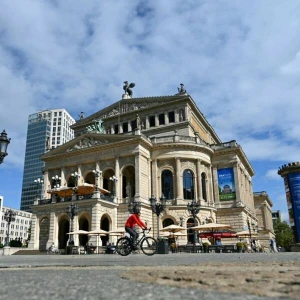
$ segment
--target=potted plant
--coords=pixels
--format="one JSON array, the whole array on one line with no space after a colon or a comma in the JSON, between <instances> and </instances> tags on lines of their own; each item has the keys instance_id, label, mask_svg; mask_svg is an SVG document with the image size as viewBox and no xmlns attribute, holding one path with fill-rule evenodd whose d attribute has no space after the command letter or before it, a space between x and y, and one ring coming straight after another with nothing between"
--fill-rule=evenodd
<instances>
[{"instance_id":1,"label":"potted plant","mask_svg":"<svg viewBox=\"0 0 300 300\"><path fill-rule=\"evenodd\" d=\"M244 248L244 244L242 242L238 242L236 245L237 247L237 251L238 253L242 253Z\"/></svg>"}]
</instances>

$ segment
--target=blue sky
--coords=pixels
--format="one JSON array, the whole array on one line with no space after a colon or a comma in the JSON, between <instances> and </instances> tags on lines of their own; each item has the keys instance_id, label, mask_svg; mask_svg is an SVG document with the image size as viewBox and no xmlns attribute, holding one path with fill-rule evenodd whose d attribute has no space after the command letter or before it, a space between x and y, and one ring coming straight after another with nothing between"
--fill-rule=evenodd
<instances>
[{"instance_id":1,"label":"blue sky","mask_svg":"<svg viewBox=\"0 0 300 300\"><path fill-rule=\"evenodd\" d=\"M192 1L162 0L142 1L115 0L55 1L26 1L0 0L0 106L1 132L4 128L12 140L8 150L9 154L0 167L0 194L4 196L5 205L19 208L20 202L28 115L39 110L59 108L65 108L76 120L81 110L87 115L121 99L123 81L135 82L134 96L138 97L176 94L179 83L184 83L187 90L223 141L235 140L242 146L256 173L253 179L254 191L267 191L274 204L273 210L280 209L287 220L287 210L282 179L277 174L278 167L285 163L299 160L300 123L299 119L300 95L299 77L300 73L300 3L296 1Z\"/></svg>"}]
</instances>

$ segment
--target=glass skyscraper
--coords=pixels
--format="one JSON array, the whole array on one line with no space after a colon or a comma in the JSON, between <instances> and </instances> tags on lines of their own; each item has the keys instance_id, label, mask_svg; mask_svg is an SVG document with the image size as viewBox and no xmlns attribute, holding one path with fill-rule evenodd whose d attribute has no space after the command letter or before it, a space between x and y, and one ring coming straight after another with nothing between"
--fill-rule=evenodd
<instances>
[{"instance_id":1,"label":"glass skyscraper","mask_svg":"<svg viewBox=\"0 0 300 300\"><path fill-rule=\"evenodd\" d=\"M32 212L31 207L36 197L40 198L45 193L48 188L39 183L35 182L38 178L43 179L42 169L43 169L45 163L40 160L40 156L46 152L46 151L56 147L74 138L74 134L70 127L75 121L65 109L56 109L54 110L48 110L35 113L29 116L28 123L26 147L24 167L23 178L21 202L20 209L25 211Z\"/></svg>"}]
</instances>

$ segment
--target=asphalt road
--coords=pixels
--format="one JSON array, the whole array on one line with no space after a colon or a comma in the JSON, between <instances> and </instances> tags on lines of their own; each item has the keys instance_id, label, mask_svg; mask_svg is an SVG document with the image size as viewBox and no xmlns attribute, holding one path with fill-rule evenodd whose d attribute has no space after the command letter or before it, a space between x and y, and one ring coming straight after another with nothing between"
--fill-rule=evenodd
<instances>
[{"instance_id":1,"label":"asphalt road","mask_svg":"<svg viewBox=\"0 0 300 300\"><path fill-rule=\"evenodd\" d=\"M288 275L288 268L300 265L300 253L287 253L269 254L265 253L243 254L181 254L156 255L151 257L140 254L134 254L124 257L117 255L66 255L0 256L0 299L74 299L78 300L95 299L221 299L295 299L287 293L286 297L280 295L271 297L265 296L258 296L250 290L240 288L238 292L232 292L203 288L184 281L177 282L175 287L170 279L162 284L153 277L159 278L159 272L166 271L171 274L175 274L179 269L190 273L201 269L203 278L208 274L214 276L214 267L219 266L218 270L227 271L234 266L242 263L245 267L254 265L263 271L266 266L281 266L281 272L285 273L285 266ZM150 280L142 278L144 274L153 275ZM176 277L173 281L179 281Z\"/></svg>"}]
</instances>

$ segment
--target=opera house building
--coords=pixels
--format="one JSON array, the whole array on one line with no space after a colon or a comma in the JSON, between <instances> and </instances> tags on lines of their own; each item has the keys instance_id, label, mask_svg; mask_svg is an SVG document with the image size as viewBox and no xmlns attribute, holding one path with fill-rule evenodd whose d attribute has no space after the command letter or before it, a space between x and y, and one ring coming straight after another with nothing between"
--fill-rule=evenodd
<instances>
[{"instance_id":1,"label":"opera house building","mask_svg":"<svg viewBox=\"0 0 300 300\"><path fill-rule=\"evenodd\" d=\"M136 205L140 207L142 220L147 222L154 237L158 237L158 230L172 224L180 225L186 228L185 234L178 241L183 244L193 242L193 232L189 227L210 223L229 224L235 232L246 230L250 230L264 247L269 247L269 239L274 236L271 213L272 203L266 192L253 193L252 178L255 173L241 146L235 140L223 142L199 109L191 96L183 89L179 89L177 94L170 96L164 96L135 98L129 93L123 94L122 99L87 117L82 116L76 123L71 126L75 134L74 139L56 148L46 152L41 158L45 164L43 171L45 192L40 199L36 199L33 206L31 237L29 248L44 250L53 243L61 249L65 249L68 244L70 230L76 231L81 230L90 231L98 229L109 231L124 227L126 220ZM74 235L74 245L84 245L89 241L96 245L96 236ZM159 203L167 203L159 216L153 211L150 199ZM104 247L107 243L116 241L117 235L100 235L100 244ZM237 243L237 238L222 239L222 243ZM196 215L188 208L192 205L197 208Z\"/></svg>"}]
</instances>

